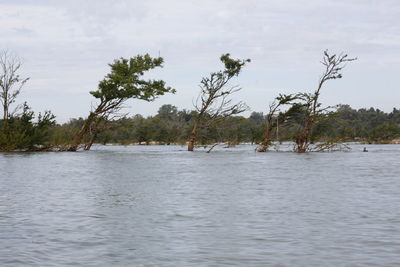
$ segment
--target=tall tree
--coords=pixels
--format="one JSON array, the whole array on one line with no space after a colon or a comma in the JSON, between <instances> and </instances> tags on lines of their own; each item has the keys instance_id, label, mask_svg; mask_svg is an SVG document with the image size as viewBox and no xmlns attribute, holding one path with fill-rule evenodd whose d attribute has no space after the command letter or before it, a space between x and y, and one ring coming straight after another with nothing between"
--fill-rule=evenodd
<instances>
[{"instance_id":1,"label":"tall tree","mask_svg":"<svg viewBox=\"0 0 400 267\"><path fill-rule=\"evenodd\" d=\"M103 80L99 82L98 90L90 92L99 102L97 106L89 115L81 129L77 133L73 142L69 149L71 151L76 151L79 146L86 135L90 134L92 128L96 128L96 122L99 122L98 117L107 118L116 114L120 111L127 99L138 99L148 101L152 101L159 96L168 93L175 93L174 89L166 86L164 81L160 80L147 80L143 79L144 73L150 70L158 67L162 67L163 61L162 57L152 58L149 54L135 56L129 59L122 58L115 60L112 64L108 64L111 68L111 72L107 74Z\"/></svg>"},{"instance_id":2,"label":"tall tree","mask_svg":"<svg viewBox=\"0 0 400 267\"><path fill-rule=\"evenodd\" d=\"M20 59L15 55L6 51L2 51L4 52L0 52L0 100L3 107L3 119L5 124L9 118L10 114L10 105L14 103L17 97L21 93L22 88L29 79L20 77L19 73L22 63Z\"/></svg>"},{"instance_id":3,"label":"tall tree","mask_svg":"<svg viewBox=\"0 0 400 267\"><path fill-rule=\"evenodd\" d=\"M223 54L220 58L226 69L220 71L211 73L210 76L202 79L200 85L201 90L196 102L194 105L197 112L192 130L189 138L188 147L188 151L193 151L199 127L206 117L211 121L214 121L218 119L241 113L247 109L247 106L241 101L235 104L232 103L231 95L242 89L237 86L227 86L228 82L233 78L239 75L243 67L250 59L241 60L239 59L232 59L229 54Z\"/></svg>"},{"instance_id":4,"label":"tall tree","mask_svg":"<svg viewBox=\"0 0 400 267\"><path fill-rule=\"evenodd\" d=\"M300 153L308 151L310 143L310 139L313 129L319 118L323 113L327 109L322 109L319 100L320 93L322 88L327 81L342 78L341 70L345 67L347 62L350 62L356 60L356 58L349 58L347 54L336 54L330 55L326 49L323 58L322 63L324 67L324 70L318 84L316 91L312 94L304 94L302 95L304 106L303 104L305 117L302 131L296 135L295 142L296 144L295 151Z\"/></svg>"}]
</instances>

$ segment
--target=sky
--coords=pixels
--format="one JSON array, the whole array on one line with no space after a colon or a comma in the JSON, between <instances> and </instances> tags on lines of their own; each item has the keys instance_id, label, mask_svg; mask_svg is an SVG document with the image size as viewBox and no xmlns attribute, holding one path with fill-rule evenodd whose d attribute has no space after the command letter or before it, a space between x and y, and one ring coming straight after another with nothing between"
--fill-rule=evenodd
<instances>
[{"instance_id":1,"label":"sky","mask_svg":"<svg viewBox=\"0 0 400 267\"><path fill-rule=\"evenodd\" d=\"M331 53L344 52L359 59L348 64L344 70L342 79L331 81L321 90L321 101L323 105L349 104L354 108L374 107L389 112L395 107L400 109L400 89L398 77L400 73L400 0L200 0L115 0L111 1L99 0L0 0L0 51L12 51L24 61L21 76L30 78L18 99L20 103L26 101L36 112L50 110L56 115L58 122L65 122L72 118L85 117L96 102L89 92L96 89L99 81L109 72L108 64L117 58L134 56L147 53L153 56L161 55L165 61L164 67L150 72L149 77L165 80L167 84L177 90L176 95L165 95L150 103L139 100L129 100L126 105L126 113L132 114L154 115L162 104L172 104L181 109L191 109L199 91L199 83L202 78L223 68L218 58L225 53L230 53L232 57L252 60L232 83L243 88L233 99L245 101L252 111L266 112L268 104L280 93L314 92L323 69L320 61L326 48Z\"/></svg>"}]
</instances>

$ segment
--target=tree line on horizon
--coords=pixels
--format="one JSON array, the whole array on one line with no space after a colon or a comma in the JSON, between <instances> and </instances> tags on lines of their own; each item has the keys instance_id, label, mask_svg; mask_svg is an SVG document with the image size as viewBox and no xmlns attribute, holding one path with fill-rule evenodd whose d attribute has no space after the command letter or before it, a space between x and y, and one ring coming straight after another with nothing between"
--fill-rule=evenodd
<instances>
[{"instance_id":1,"label":"tree line on horizon","mask_svg":"<svg viewBox=\"0 0 400 267\"><path fill-rule=\"evenodd\" d=\"M319 100L321 90L329 80L340 79L346 63L356 60L344 54L329 54L325 50L322 62L324 69L316 89L313 93L303 92L288 95L280 94L272 101L264 112L253 112L247 119L239 114L249 109L242 101L234 103L231 96L242 89L231 81L238 76L250 59L232 59L229 53L219 57L224 68L201 79L199 94L194 104L194 110L181 110L171 105L163 105L155 116L144 117L138 114L132 117L122 114L123 104L130 99L150 101L167 93L175 93L175 89L166 85L163 80L147 80L142 77L147 71L164 66L162 57L152 58L148 54L127 59L121 58L109 64L111 71L99 83L97 90L90 92L97 100L97 106L90 111L87 118L72 119L68 123L57 124L54 116L49 110L36 116L26 103L17 107L12 111L10 107L14 104L22 88L29 79L20 77L19 73L22 63L17 57L6 52L0 53L0 98L3 109L3 118L0 122L0 151L75 151L79 149L89 150L94 143L147 144L154 142L161 144L187 144L189 151L193 151L196 145L214 145L220 143L231 145L246 142L259 144L256 151L263 152L268 151L275 141L292 141L295 146L294 152L334 150L340 142L351 141L376 142L385 143L400 136L400 111L395 108L389 114L373 108L355 110L346 104L333 107L323 107Z\"/></svg>"},{"instance_id":2,"label":"tree line on horizon","mask_svg":"<svg viewBox=\"0 0 400 267\"><path fill-rule=\"evenodd\" d=\"M120 144L124 145L137 144L146 145L154 143L165 145L175 144L184 145L188 142L197 114L196 110L180 110L175 106L167 104L160 107L156 115L145 117L139 114L129 117L125 117L109 122L107 128L98 135L97 141L101 144ZM394 139L400 138L400 109L394 108L392 112L387 113L375 108L368 108L354 109L347 105L338 105L335 111L331 112L325 119L317 124L312 136L312 142L320 142L336 140L345 142L358 141L368 143L388 143ZM208 145L218 143L226 143L228 146L243 143L262 144L266 125L266 115L262 112L252 112L249 117L239 116L223 117L219 123L212 125L206 125L198 129L198 145ZM66 144L70 142L77 130L81 128L86 119L78 118L63 124L56 124L52 130L51 142L58 145ZM291 141L296 130L296 121L287 121L276 127L271 135L271 140L275 142Z\"/></svg>"}]
</instances>

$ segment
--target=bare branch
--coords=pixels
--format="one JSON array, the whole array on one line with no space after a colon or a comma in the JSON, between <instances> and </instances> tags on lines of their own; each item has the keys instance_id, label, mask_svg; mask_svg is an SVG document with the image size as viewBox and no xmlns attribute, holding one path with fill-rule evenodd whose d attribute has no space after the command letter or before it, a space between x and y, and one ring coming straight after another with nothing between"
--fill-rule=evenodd
<instances>
[{"instance_id":1,"label":"bare branch","mask_svg":"<svg viewBox=\"0 0 400 267\"><path fill-rule=\"evenodd\" d=\"M0 100L3 107L3 120L5 121L9 118L10 114L9 110L11 105L15 102L17 97L20 93L23 87L30 78L21 78L18 73L22 65L21 59L15 55L6 51L2 51L4 52L0 52Z\"/></svg>"}]
</instances>

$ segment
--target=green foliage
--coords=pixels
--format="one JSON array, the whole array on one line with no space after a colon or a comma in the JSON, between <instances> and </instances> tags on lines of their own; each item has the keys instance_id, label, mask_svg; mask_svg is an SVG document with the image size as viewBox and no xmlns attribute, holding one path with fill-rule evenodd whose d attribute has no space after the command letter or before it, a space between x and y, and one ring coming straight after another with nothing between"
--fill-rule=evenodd
<instances>
[{"instance_id":1,"label":"green foliage","mask_svg":"<svg viewBox=\"0 0 400 267\"><path fill-rule=\"evenodd\" d=\"M24 103L22 112L19 116L11 117L6 124L2 121L0 132L0 151L26 150L30 151L35 150L44 150L51 147L52 129L55 125L55 116L49 111L45 111L44 114L39 113L36 123L34 120L34 113L26 103Z\"/></svg>"},{"instance_id":2,"label":"green foliage","mask_svg":"<svg viewBox=\"0 0 400 267\"><path fill-rule=\"evenodd\" d=\"M217 72L212 72L209 77L202 78L200 85L201 91L195 107L200 117L208 113L210 118L211 119L218 116L226 117L239 114L245 111L248 107L242 102L235 104L233 104L229 96L241 90L242 89L236 86L231 87L227 86L228 82L234 77L238 76L245 64L251 61L248 59L243 60L237 59L232 59L229 54L225 54L220 57L220 59L226 68Z\"/></svg>"},{"instance_id":3,"label":"green foliage","mask_svg":"<svg viewBox=\"0 0 400 267\"><path fill-rule=\"evenodd\" d=\"M170 87L166 87L164 81L160 80L148 80L142 79L142 77L146 71L158 67L162 67L163 61L162 57L154 58L150 57L147 53L145 56L139 55L129 59L121 58L108 65L111 67L111 71L103 80L99 82L98 90L90 92L93 96L104 101L108 101L116 99L124 99L135 98L143 100L150 101L159 96L169 92L173 93L176 91Z\"/></svg>"},{"instance_id":4,"label":"green foliage","mask_svg":"<svg viewBox=\"0 0 400 267\"><path fill-rule=\"evenodd\" d=\"M122 108L125 101L132 98L148 101L152 101L159 96L168 92L175 93L174 89L165 86L165 82L161 80L146 80L142 77L146 71L153 69L157 67L162 67L163 57L152 58L147 54L143 56L139 55L129 59L121 58L110 64L111 70L99 84L97 90L90 92L94 97L100 100L95 110L90 112L81 129L76 134L72 143L68 148L69 151L76 151L81 143L85 143L84 149L89 150L91 146L102 132L108 127L107 123L109 119L115 116L119 116L118 113Z\"/></svg>"},{"instance_id":5,"label":"green foliage","mask_svg":"<svg viewBox=\"0 0 400 267\"><path fill-rule=\"evenodd\" d=\"M225 70L217 73L220 76L226 74L228 78L230 78L234 76L238 76L242 68L246 63L251 62L251 60L249 59L244 60L236 59L237 60L230 58L230 53L228 53L221 56L220 59L225 66Z\"/></svg>"},{"instance_id":6,"label":"green foliage","mask_svg":"<svg viewBox=\"0 0 400 267\"><path fill-rule=\"evenodd\" d=\"M81 128L84 123L84 119L80 117L81 118L75 119L71 119L69 122L62 125L55 125L51 130L51 143L56 146L62 147L64 146L68 146L73 140L77 131Z\"/></svg>"},{"instance_id":7,"label":"green foliage","mask_svg":"<svg viewBox=\"0 0 400 267\"><path fill-rule=\"evenodd\" d=\"M162 144L185 144L193 126L196 111L180 110L171 105L163 105L155 116L144 117L140 115L109 121L109 127L98 135L98 143L104 144L108 143L131 144L137 143L148 144L155 142ZM312 133L311 141L325 141L330 140L359 141L384 143L396 138L400 138L400 110L395 109L389 113L385 113L377 109L362 109L356 110L347 105L339 105L335 112L328 112L316 125ZM7 128L0 123L0 147L1 151L22 150L35 150L46 149L56 146L62 146L71 142L76 131L81 128L84 122L82 118L71 120L67 123L60 125L54 124L54 116L48 112L36 117L26 105L22 114L9 120ZM247 118L241 116L221 117L218 123L212 124L206 124L199 128L198 139L199 144L212 144L217 142L238 143L245 142L258 143L262 142L265 125L265 117L262 113L254 112ZM293 105L288 111L283 121L279 116L283 116L282 113L277 115L279 122L279 140L286 141L291 141L298 132L304 118L304 108L300 105ZM275 130L271 137L271 141L277 141Z\"/></svg>"}]
</instances>

